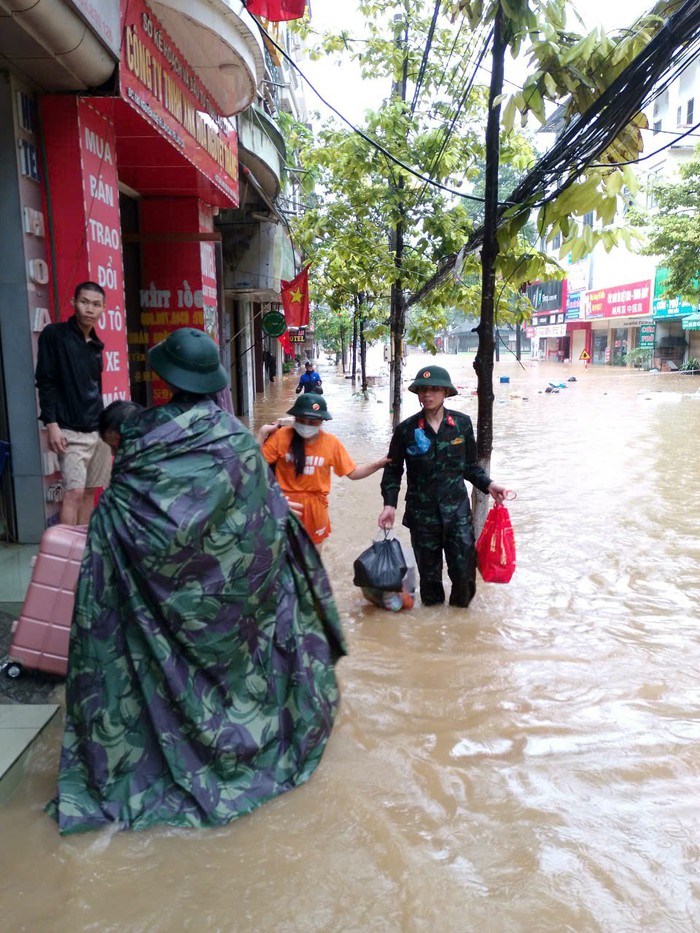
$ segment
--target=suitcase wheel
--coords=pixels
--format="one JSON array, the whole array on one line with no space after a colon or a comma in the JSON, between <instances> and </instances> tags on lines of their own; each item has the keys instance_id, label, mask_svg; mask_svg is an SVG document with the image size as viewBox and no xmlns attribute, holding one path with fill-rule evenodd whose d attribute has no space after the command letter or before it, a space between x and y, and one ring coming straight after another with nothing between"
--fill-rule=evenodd
<instances>
[{"instance_id":1,"label":"suitcase wheel","mask_svg":"<svg viewBox=\"0 0 700 933\"><path fill-rule=\"evenodd\" d=\"M6 677L15 680L20 678L24 672L24 668L20 663L11 661L7 663L4 669Z\"/></svg>"}]
</instances>

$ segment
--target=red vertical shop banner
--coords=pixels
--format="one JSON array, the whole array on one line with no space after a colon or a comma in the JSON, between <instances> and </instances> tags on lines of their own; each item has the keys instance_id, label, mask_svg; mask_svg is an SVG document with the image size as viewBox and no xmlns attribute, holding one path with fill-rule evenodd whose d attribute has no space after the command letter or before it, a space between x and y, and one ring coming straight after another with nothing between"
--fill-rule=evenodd
<instances>
[{"instance_id":1,"label":"red vertical shop banner","mask_svg":"<svg viewBox=\"0 0 700 933\"><path fill-rule=\"evenodd\" d=\"M205 241L200 244L203 329L214 339L218 342L219 338L218 327L218 293L217 288L215 243L211 241ZM200 201L199 208L199 232L206 234L213 230L213 215L210 207Z\"/></svg>"},{"instance_id":2,"label":"red vertical shop banner","mask_svg":"<svg viewBox=\"0 0 700 933\"><path fill-rule=\"evenodd\" d=\"M104 288L106 295L106 310L97 327L98 336L104 343L103 393L106 404L118 398L130 398L124 298L123 268L115 137L113 126L82 99L79 103L79 132L88 262L91 278Z\"/></svg>"},{"instance_id":3,"label":"red vertical shop banner","mask_svg":"<svg viewBox=\"0 0 700 933\"><path fill-rule=\"evenodd\" d=\"M150 347L166 338L170 332L179 327L193 327L204 331L218 341L217 287L213 216L211 207L195 198L150 199L145 197L140 204L141 232L144 238L142 247L141 340ZM153 373L146 370L144 377L150 384L150 402L160 404L169 399L170 393L165 384Z\"/></svg>"},{"instance_id":4,"label":"red vertical shop banner","mask_svg":"<svg viewBox=\"0 0 700 933\"><path fill-rule=\"evenodd\" d=\"M45 192L47 214L50 218L52 292L55 300L52 317L65 320L73 314L71 301L76 285L85 280L95 281L105 289L107 309L96 330L105 344L103 379L103 392L106 404L117 398L130 398L125 319L121 234L114 126L109 119L97 113L88 100L70 95L45 95L39 99L45 148Z\"/></svg>"}]
</instances>

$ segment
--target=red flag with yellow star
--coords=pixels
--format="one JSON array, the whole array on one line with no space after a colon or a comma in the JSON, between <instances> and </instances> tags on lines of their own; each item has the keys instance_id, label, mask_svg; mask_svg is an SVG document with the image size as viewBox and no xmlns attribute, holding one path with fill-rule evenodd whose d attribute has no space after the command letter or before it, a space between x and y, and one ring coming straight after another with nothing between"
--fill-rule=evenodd
<instances>
[{"instance_id":1,"label":"red flag with yellow star","mask_svg":"<svg viewBox=\"0 0 700 933\"><path fill-rule=\"evenodd\" d=\"M309 324L308 265L291 281L281 280L281 298L287 326L291 328L305 327Z\"/></svg>"},{"instance_id":2,"label":"red flag with yellow star","mask_svg":"<svg viewBox=\"0 0 700 933\"><path fill-rule=\"evenodd\" d=\"M278 340L282 346L285 354L289 356L294 356L294 350L287 330L285 330L284 334L279 337Z\"/></svg>"}]
</instances>

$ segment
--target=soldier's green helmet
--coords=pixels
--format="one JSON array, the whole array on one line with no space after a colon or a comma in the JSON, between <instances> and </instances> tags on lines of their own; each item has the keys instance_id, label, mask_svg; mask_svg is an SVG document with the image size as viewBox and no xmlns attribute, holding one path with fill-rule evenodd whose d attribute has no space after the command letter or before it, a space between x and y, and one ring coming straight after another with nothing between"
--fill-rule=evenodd
<instances>
[{"instance_id":1,"label":"soldier's green helmet","mask_svg":"<svg viewBox=\"0 0 700 933\"><path fill-rule=\"evenodd\" d=\"M220 361L218 347L214 340L204 332L193 328L179 328L168 335L166 339L154 346L149 352L149 361L152 368L160 377L171 385L183 391L206 395L224 389L228 383L227 374Z\"/></svg>"},{"instance_id":2,"label":"soldier's green helmet","mask_svg":"<svg viewBox=\"0 0 700 933\"><path fill-rule=\"evenodd\" d=\"M287 412L287 414L302 418L325 420L331 420L332 416L328 411L326 402L324 398L315 393L311 392L298 396L293 406Z\"/></svg>"},{"instance_id":3,"label":"soldier's green helmet","mask_svg":"<svg viewBox=\"0 0 700 933\"><path fill-rule=\"evenodd\" d=\"M432 387L445 388L447 397L457 396L458 392L452 382L447 370L441 367L430 365L420 369L414 380L408 388L412 393L417 393L420 388Z\"/></svg>"}]
</instances>

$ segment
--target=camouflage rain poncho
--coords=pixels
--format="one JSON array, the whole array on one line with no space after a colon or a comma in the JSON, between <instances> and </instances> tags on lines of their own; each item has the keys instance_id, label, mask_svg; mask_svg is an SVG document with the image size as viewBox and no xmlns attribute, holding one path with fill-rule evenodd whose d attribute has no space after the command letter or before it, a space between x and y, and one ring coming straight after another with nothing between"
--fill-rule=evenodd
<instances>
[{"instance_id":1,"label":"camouflage rain poncho","mask_svg":"<svg viewBox=\"0 0 700 933\"><path fill-rule=\"evenodd\" d=\"M126 426L110 484L92 517L76 598L67 684L67 716L56 801L49 805L63 834L113 824L138 830L160 822L189 827L223 824L307 780L319 763L340 698L332 664L345 650L328 581L315 549L287 507L251 434L212 402L179 395L168 405L144 413Z\"/></svg>"}]
</instances>

